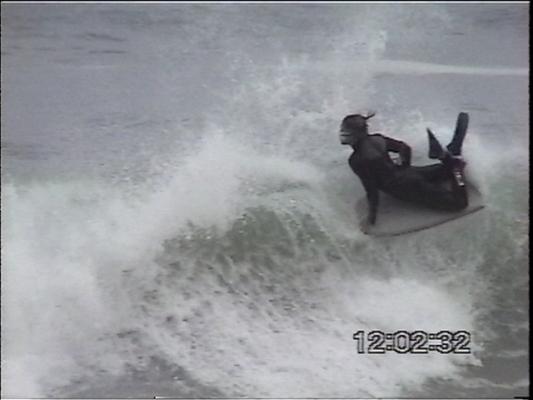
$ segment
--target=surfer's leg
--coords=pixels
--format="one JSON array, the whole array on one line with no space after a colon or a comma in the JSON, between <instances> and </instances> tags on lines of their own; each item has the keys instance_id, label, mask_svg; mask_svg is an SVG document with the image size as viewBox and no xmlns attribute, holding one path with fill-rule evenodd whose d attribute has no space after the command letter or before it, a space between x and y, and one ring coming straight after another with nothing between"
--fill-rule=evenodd
<instances>
[{"instance_id":1,"label":"surfer's leg","mask_svg":"<svg viewBox=\"0 0 533 400\"><path fill-rule=\"evenodd\" d=\"M416 202L433 209L447 211L459 211L467 207L468 203L468 200L465 186L459 186L452 182L452 188L447 187L442 183L437 183L421 180L415 189L413 194L416 196Z\"/></svg>"},{"instance_id":2,"label":"surfer's leg","mask_svg":"<svg viewBox=\"0 0 533 400\"><path fill-rule=\"evenodd\" d=\"M441 163L431 164L432 165L411 167L414 171L423 177L426 181L433 182L443 181L450 178L448 169Z\"/></svg>"},{"instance_id":3,"label":"surfer's leg","mask_svg":"<svg viewBox=\"0 0 533 400\"><path fill-rule=\"evenodd\" d=\"M460 172L462 175L462 168L464 168L464 162L460 159L452 156L448 153L441 161L441 163L420 167L411 167L397 171L390 180L384 183L382 190L394 197L426 206L430 208L449 211L458 211L467 207L468 201L466 186L456 179L453 173Z\"/></svg>"},{"instance_id":4,"label":"surfer's leg","mask_svg":"<svg viewBox=\"0 0 533 400\"><path fill-rule=\"evenodd\" d=\"M454 171L460 167L456 158L448 156L441 163L422 167L411 167L396 174L394 180L390 182L383 190L397 198L427 206L429 208L448 211L458 211L467 207L468 201L466 186L461 186L454 177Z\"/></svg>"}]
</instances>

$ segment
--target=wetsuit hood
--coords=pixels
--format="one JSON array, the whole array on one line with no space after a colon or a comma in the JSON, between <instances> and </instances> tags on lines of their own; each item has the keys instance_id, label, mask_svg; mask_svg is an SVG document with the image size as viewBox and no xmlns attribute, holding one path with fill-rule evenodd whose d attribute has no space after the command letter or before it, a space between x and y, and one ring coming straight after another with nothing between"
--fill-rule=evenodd
<instances>
[{"instance_id":1,"label":"wetsuit hood","mask_svg":"<svg viewBox=\"0 0 533 400\"><path fill-rule=\"evenodd\" d=\"M368 127L367 120L375 115L373 113L365 116L358 114L349 115L344 118L341 124L340 129L340 136L339 136L341 144L346 145L356 146L358 142L362 139L368 136Z\"/></svg>"}]
</instances>

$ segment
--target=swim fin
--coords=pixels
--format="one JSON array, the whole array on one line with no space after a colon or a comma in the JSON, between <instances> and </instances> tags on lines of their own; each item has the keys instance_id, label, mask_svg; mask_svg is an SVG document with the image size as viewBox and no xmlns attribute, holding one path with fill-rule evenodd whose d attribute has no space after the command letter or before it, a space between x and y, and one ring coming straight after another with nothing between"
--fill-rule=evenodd
<instances>
[{"instance_id":1,"label":"swim fin","mask_svg":"<svg viewBox=\"0 0 533 400\"><path fill-rule=\"evenodd\" d=\"M427 128L428 137L429 145L429 153L428 155L430 159L441 159L445 157L446 152L442 147L440 143L429 128Z\"/></svg>"},{"instance_id":2,"label":"swim fin","mask_svg":"<svg viewBox=\"0 0 533 400\"><path fill-rule=\"evenodd\" d=\"M453 156L457 156L461 155L463 142L466 135L467 129L468 127L469 117L467 113L461 112L458 116L455 130L454 135L451 142L447 145L447 149Z\"/></svg>"}]
</instances>

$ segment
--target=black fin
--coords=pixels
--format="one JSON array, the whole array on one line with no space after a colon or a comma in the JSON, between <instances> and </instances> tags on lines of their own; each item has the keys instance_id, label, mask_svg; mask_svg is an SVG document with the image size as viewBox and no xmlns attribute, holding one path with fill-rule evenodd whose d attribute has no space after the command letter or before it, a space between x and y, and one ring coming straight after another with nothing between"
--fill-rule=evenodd
<instances>
[{"instance_id":1,"label":"black fin","mask_svg":"<svg viewBox=\"0 0 533 400\"><path fill-rule=\"evenodd\" d=\"M448 151L454 156L458 156L461 155L463 142L467 132L469 117L467 113L461 112L458 116L455 129L454 135L451 142L447 146Z\"/></svg>"},{"instance_id":2,"label":"black fin","mask_svg":"<svg viewBox=\"0 0 533 400\"><path fill-rule=\"evenodd\" d=\"M429 128L427 128L428 137L429 145L429 153L428 155L430 159L440 159L444 156L445 152L440 143Z\"/></svg>"}]
</instances>

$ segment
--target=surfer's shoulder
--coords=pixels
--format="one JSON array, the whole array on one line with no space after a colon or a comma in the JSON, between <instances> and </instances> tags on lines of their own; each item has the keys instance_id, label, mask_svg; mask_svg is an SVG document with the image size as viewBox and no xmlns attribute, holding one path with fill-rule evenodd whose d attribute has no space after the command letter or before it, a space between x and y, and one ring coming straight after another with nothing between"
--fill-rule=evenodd
<instances>
[{"instance_id":1,"label":"surfer's shoulder","mask_svg":"<svg viewBox=\"0 0 533 400\"><path fill-rule=\"evenodd\" d=\"M381 133L371 133L373 134L369 134L368 137L374 140L376 139L381 140L386 140L387 138L386 136Z\"/></svg>"},{"instance_id":2,"label":"surfer's shoulder","mask_svg":"<svg viewBox=\"0 0 533 400\"><path fill-rule=\"evenodd\" d=\"M386 143L386 142L388 138L384 135L380 133L372 133L374 134L369 134L368 137L372 142L381 144Z\"/></svg>"}]
</instances>

